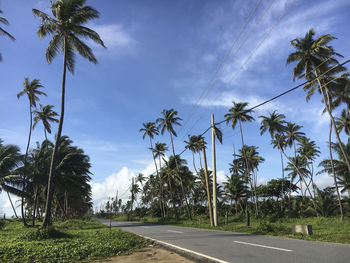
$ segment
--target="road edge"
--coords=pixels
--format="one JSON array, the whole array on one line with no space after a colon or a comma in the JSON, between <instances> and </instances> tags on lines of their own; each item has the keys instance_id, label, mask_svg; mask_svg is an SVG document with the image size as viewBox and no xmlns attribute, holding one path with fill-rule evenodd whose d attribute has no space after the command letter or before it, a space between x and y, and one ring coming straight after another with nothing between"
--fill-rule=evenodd
<instances>
[{"instance_id":1,"label":"road edge","mask_svg":"<svg viewBox=\"0 0 350 263\"><path fill-rule=\"evenodd\" d=\"M221 260L201 253L184 248L175 245L162 241L156 239L141 235L138 235L152 242L157 245L166 249L172 251L198 263L230 263L227 261Z\"/></svg>"}]
</instances>

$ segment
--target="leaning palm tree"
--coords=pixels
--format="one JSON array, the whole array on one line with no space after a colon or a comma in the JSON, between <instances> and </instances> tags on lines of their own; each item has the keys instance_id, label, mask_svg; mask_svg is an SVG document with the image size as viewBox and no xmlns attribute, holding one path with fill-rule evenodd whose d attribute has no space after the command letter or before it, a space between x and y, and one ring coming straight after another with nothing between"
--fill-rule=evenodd
<instances>
[{"instance_id":1,"label":"leaning palm tree","mask_svg":"<svg viewBox=\"0 0 350 263\"><path fill-rule=\"evenodd\" d=\"M1 27L0 28L0 35L3 34L7 36L12 40L14 41L15 39L13 36ZM0 23L4 24L5 25L9 25L9 23L7 19L3 17L0 17ZM0 52L0 61L2 61L2 57ZM1 15L3 13L1 9L0 12Z\"/></svg>"},{"instance_id":2,"label":"leaning palm tree","mask_svg":"<svg viewBox=\"0 0 350 263\"><path fill-rule=\"evenodd\" d=\"M162 164L161 160L164 159L165 155L165 152L168 151L168 147L167 147L166 143L164 143L156 142L153 150L154 158L158 158L159 162L159 167L160 171L162 168ZM160 173L158 178L159 182L159 187L160 203L161 207L162 215L164 218L166 215L165 204L163 192L163 183L162 176Z\"/></svg>"},{"instance_id":3,"label":"leaning palm tree","mask_svg":"<svg viewBox=\"0 0 350 263\"><path fill-rule=\"evenodd\" d=\"M350 163L342 144L336 123L332 113L332 103L331 99L332 89L335 85L334 81L328 79L340 72L344 72L345 68L339 65L339 62L334 58L335 56L342 57L341 55L334 51L333 47L326 45L336 38L328 34L322 35L315 39L314 38L315 33L313 29L310 29L306 34L304 38L297 38L290 41L291 45L297 50L288 56L286 63L289 64L295 62L297 63L293 70L293 81L296 78L304 78L309 81L304 87L307 92L306 100L308 100L314 93L316 89L320 92L332 125L333 125L335 134L345 159L349 171L350 173Z\"/></svg>"},{"instance_id":4,"label":"leaning palm tree","mask_svg":"<svg viewBox=\"0 0 350 263\"><path fill-rule=\"evenodd\" d=\"M51 109L55 106L51 105L49 105L43 106L41 103L40 106L40 110L35 110L33 111L34 117L33 130L39 121L41 121L43 124L44 130L45 140L48 141L47 136L47 131L50 135L51 133L51 126L50 122L54 122L58 123L58 119L56 117L59 115L54 111Z\"/></svg>"},{"instance_id":5,"label":"leaning palm tree","mask_svg":"<svg viewBox=\"0 0 350 263\"><path fill-rule=\"evenodd\" d=\"M54 188L53 183L55 166L57 151L59 144L63 125L65 104L66 68L73 74L75 62L74 49L83 57L96 64L97 60L92 51L79 37L88 38L104 47L104 43L96 32L84 26L88 21L99 17L99 12L90 6L85 6L85 0L57 0L51 4L52 13L54 18L43 12L33 8L34 15L40 17L41 23L37 33L39 37L42 38L48 35L53 35L46 52L46 58L49 64L59 52L63 52L63 68L60 117L56 137L55 144L52 156L49 174L48 185L47 198L45 210L45 217L43 223L43 227L47 227L50 223L51 211L51 206Z\"/></svg>"},{"instance_id":6,"label":"leaning palm tree","mask_svg":"<svg viewBox=\"0 0 350 263\"><path fill-rule=\"evenodd\" d=\"M183 141L186 143L185 148L190 150L192 152L192 156L193 166L196 173L197 176L198 174L198 172L195 161L195 153L197 153L201 150L199 146L199 141L201 138L200 136L192 135L193 136L188 135L188 141Z\"/></svg>"},{"instance_id":7,"label":"leaning palm tree","mask_svg":"<svg viewBox=\"0 0 350 263\"><path fill-rule=\"evenodd\" d=\"M303 127L301 126L291 122L287 122L286 131L285 133L286 143L289 147L294 147L294 154L296 157L296 141L300 141L305 135L305 134L306 133L298 131Z\"/></svg>"},{"instance_id":8,"label":"leaning palm tree","mask_svg":"<svg viewBox=\"0 0 350 263\"><path fill-rule=\"evenodd\" d=\"M23 177L23 191L25 188L26 170L28 153L31 139L32 126L33 116L33 107L36 107L36 102L40 101L39 100L39 95L45 95L46 97L46 93L43 92L38 89L43 88L43 87L40 82L39 79L35 79L30 82L28 78L27 76L24 81L24 89L20 92L17 95L18 100L21 96L26 95L28 98L29 102L30 124L29 134L24 158ZM24 225L26 225L26 221L25 221L23 205L24 205L24 197L22 197L22 201L21 208L23 221Z\"/></svg>"}]
</instances>

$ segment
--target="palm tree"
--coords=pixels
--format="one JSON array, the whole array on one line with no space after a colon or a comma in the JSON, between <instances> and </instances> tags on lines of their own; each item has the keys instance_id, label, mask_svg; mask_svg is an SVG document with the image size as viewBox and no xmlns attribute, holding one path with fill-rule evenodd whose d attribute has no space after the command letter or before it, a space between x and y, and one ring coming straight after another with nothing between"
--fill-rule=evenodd
<instances>
[{"instance_id":1,"label":"palm tree","mask_svg":"<svg viewBox=\"0 0 350 263\"><path fill-rule=\"evenodd\" d=\"M231 206L232 204L232 200L236 201L235 202L235 211L237 216L238 214L238 205L241 205L241 199L247 196L248 188L245 183L243 178L237 173L233 173L232 172L231 177L228 177L226 182L224 182L224 187L226 194L229 199L231 199Z\"/></svg>"},{"instance_id":2,"label":"palm tree","mask_svg":"<svg viewBox=\"0 0 350 263\"><path fill-rule=\"evenodd\" d=\"M140 129L139 132L143 132L142 138L143 138L144 140L147 135L149 137L150 145L150 150L151 150L154 163L156 170L157 175L159 178L159 174L157 165L153 150L153 147L152 140L154 137L154 135L158 135L159 133L155 123L153 122L149 122L147 123L143 123L143 128Z\"/></svg>"},{"instance_id":3,"label":"palm tree","mask_svg":"<svg viewBox=\"0 0 350 263\"><path fill-rule=\"evenodd\" d=\"M7 36L12 40L14 41L15 39L13 36L1 27L0 28L0 35L3 34ZM1 23L5 25L9 25L9 23L7 19L3 17L0 17L0 23ZM0 61L2 61L2 56L0 52ZM3 13L1 9L0 12L1 15Z\"/></svg>"},{"instance_id":4,"label":"palm tree","mask_svg":"<svg viewBox=\"0 0 350 263\"><path fill-rule=\"evenodd\" d=\"M176 155L175 152L173 138L173 134L176 138L177 135L175 131L173 126L176 125L181 125L180 122L182 119L179 117L177 117L178 112L173 109L168 110L164 109L161 113L163 115L162 117L157 119L156 122L159 126L159 127L163 136L165 130L167 130L170 136L171 140L172 150L174 158ZM186 197L184 191L184 187L181 179L180 177L180 182L182 193L186 203L186 211L189 218L192 219L192 216L189 209L189 205ZM177 163L176 158L175 159L177 170L177 175L179 178L179 168Z\"/></svg>"},{"instance_id":5,"label":"palm tree","mask_svg":"<svg viewBox=\"0 0 350 263\"><path fill-rule=\"evenodd\" d=\"M336 121L337 129L338 127L338 132L341 132L343 130L348 135L350 135L350 116L348 112L344 109L343 109L340 117L335 117Z\"/></svg>"},{"instance_id":6,"label":"palm tree","mask_svg":"<svg viewBox=\"0 0 350 263\"><path fill-rule=\"evenodd\" d=\"M304 38L297 38L291 41L291 45L297 50L288 56L286 63L289 64L297 61L297 65L293 68L293 81L296 78L304 78L308 80L316 80L306 84L303 89L307 91L306 99L308 100L313 94L316 89L320 92L331 122L334 128L337 140L340 146L346 162L349 171L350 173L350 164L349 159L346 154L341 141L336 123L332 114L331 90L335 83L327 84L331 81L328 81L329 77L345 70L334 57L335 56L343 57L335 51L332 47L326 45L335 38L329 34L322 35L315 39L314 38L315 33L313 29L310 29L306 34Z\"/></svg>"},{"instance_id":7,"label":"palm tree","mask_svg":"<svg viewBox=\"0 0 350 263\"><path fill-rule=\"evenodd\" d=\"M0 194L4 190L7 194L11 205L15 215L17 217L16 211L14 207L9 193L15 194L17 196L22 196L22 192L18 188L20 185L19 176L14 173L14 169L18 167L21 162L21 158L20 151L18 147L14 145L3 145L2 142L3 142L0 138Z\"/></svg>"},{"instance_id":8,"label":"palm tree","mask_svg":"<svg viewBox=\"0 0 350 263\"><path fill-rule=\"evenodd\" d=\"M43 106L41 103L40 105L40 110L35 110L33 111L34 117L33 129L34 129L38 122L41 121L42 121L44 128L45 139L47 142L47 131L50 135L51 133L51 126L50 122L54 122L58 123L58 119L54 118L59 115L54 111L52 110L54 106L53 105L49 105Z\"/></svg>"},{"instance_id":9,"label":"palm tree","mask_svg":"<svg viewBox=\"0 0 350 263\"><path fill-rule=\"evenodd\" d=\"M240 133L241 137L241 141L242 147L245 145L244 142L242 127L242 122L250 122L254 120L254 118L250 115L253 111L250 109L246 109L249 103L245 102L241 103L237 103L233 101L233 107L229 109L229 113L225 114L224 117L226 120L226 124L228 124L231 122L232 129L235 129L238 121L239 125ZM249 214L248 207L248 200L246 200L246 217L247 226L251 225L250 224ZM247 161L245 157L246 156L242 156L245 158L246 171L248 171L249 170Z\"/></svg>"},{"instance_id":10,"label":"palm tree","mask_svg":"<svg viewBox=\"0 0 350 263\"><path fill-rule=\"evenodd\" d=\"M168 151L168 148L165 143L156 142L155 144L155 148L153 150L154 158L158 158L159 160L159 169L162 169L161 159L165 157L165 152ZM163 192L163 182L161 174L160 173L158 178L159 182L159 192L160 198L161 212L162 210L161 216L165 217L165 204Z\"/></svg>"},{"instance_id":11,"label":"palm tree","mask_svg":"<svg viewBox=\"0 0 350 263\"><path fill-rule=\"evenodd\" d=\"M262 118L260 129L260 135L261 135L267 131L268 131L271 137L273 148L275 148L279 149L281 157L282 177L282 196L281 209L283 209L284 201L284 168L282 152L286 145L286 139L284 135L282 134L288 129L283 125L287 122L284 120L286 115L277 113L277 111L273 111L272 113L269 113L269 116L259 116L259 118Z\"/></svg>"},{"instance_id":12,"label":"palm tree","mask_svg":"<svg viewBox=\"0 0 350 263\"><path fill-rule=\"evenodd\" d=\"M194 169L197 175L198 175L198 171L196 167L195 160L195 153L198 153L201 149L199 147L199 142L201 138L201 136L191 135L193 136L188 135L188 141L183 141L186 143L185 148L190 150L192 153L192 158Z\"/></svg>"},{"instance_id":13,"label":"palm tree","mask_svg":"<svg viewBox=\"0 0 350 263\"><path fill-rule=\"evenodd\" d=\"M88 21L99 17L99 12L90 6L85 6L85 0L57 0L50 5L54 18L43 12L33 8L33 14L41 19L41 24L37 32L39 37L42 38L48 35L53 35L46 52L46 58L49 64L59 52L63 52L63 67L60 116L50 168L48 183L47 200L45 210L45 217L43 223L43 227L47 227L50 223L51 211L51 206L54 187L53 182L57 150L59 146L64 117L65 103L66 69L73 73L75 62L74 49L83 57L96 64L97 60L92 51L79 37L88 38L97 43L105 47L103 42L98 34L94 31L84 26Z\"/></svg>"},{"instance_id":14,"label":"palm tree","mask_svg":"<svg viewBox=\"0 0 350 263\"><path fill-rule=\"evenodd\" d=\"M24 81L24 89L20 92L17 95L18 100L22 95L27 95L29 102L30 124L29 134L24 158L23 177L23 191L25 187L26 171L28 152L30 144L32 128L33 114L32 115L33 107L36 107L36 102L40 101L39 100L39 95L45 95L46 97L46 93L43 92L38 89L43 88L43 87L40 82L39 79L35 79L30 82L29 81L28 77L26 77ZM22 197L22 201L21 208L23 221L24 225L26 225L26 221L25 220L23 207L24 203L24 197Z\"/></svg>"},{"instance_id":15,"label":"palm tree","mask_svg":"<svg viewBox=\"0 0 350 263\"><path fill-rule=\"evenodd\" d=\"M336 107L342 104L340 103L345 103L346 105L347 111L349 115L350 113L350 83L349 74L348 72L341 74L341 77L337 78L336 77L336 81L337 85L334 85L333 89L329 91L331 91L331 97L335 99L332 102L332 107Z\"/></svg>"},{"instance_id":16,"label":"palm tree","mask_svg":"<svg viewBox=\"0 0 350 263\"><path fill-rule=\"evenodd\" d=\"M294 146L294 154L296 157L296 143L294 142L301 140L304 136L305 134L306 133L298 131L303 127L301 126L291 122L287 122L286 130L285 132L286 144L290 147Z\"/></svg>"}]
</instances>

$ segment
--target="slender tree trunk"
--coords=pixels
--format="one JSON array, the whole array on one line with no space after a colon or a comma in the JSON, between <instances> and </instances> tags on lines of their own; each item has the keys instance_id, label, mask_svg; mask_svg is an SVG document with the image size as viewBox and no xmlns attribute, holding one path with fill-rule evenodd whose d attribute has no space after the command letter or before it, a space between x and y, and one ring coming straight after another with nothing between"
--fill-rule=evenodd
<instances>
[{"instance_id":1,"label":"slender tree trunk","mask_svg":"<svg viewBox=\"0 0 350 263\"><path fill-rule=\"evenodd\" d=\"M32 108L31 101L29 101L30 111L30 126L28 139L27 143L25 156L24 159L23 179L23 183L22 188L23 192L25 192L25 182L27 174L26 175L27 169L27 160L29 149L31 139L32 125ZM24 210L24 198L22 195L21 200L21 209L22 219L24 226L27 226Z\"/></svg>"},{"instance_id":2,"label":"slender tree trunk","mask_svg":"<svg viewBox=\"0 0 350 263\"><path fill-rule=\"evenodd\" d=\"M63 72L62 79L61 102L61 109L57 133L54 147L51 160L50 167L48 182L47 198L45 208L45 215L42 226L44 228L50 226L51 214L52 200L54 189L54 180L55 174L54 174L56 159L57 154L60 143L61 135L63 126L65 106L65 95L66 73L66 64L67 58L66 49L67 45L66 40L66 36L63 39Z\"/></svg>"},{"instance_id":3,"label":"slender tree trunk","mask_svg":"<svg viewBox=\"0 0 350 263\"><path fill-rule=\"evenodd\" d=\"M11 198L8 192L6 191L7 194L12 208L16 218L18 218L17 214L15 209Z\"/></svg>"},{"instance_id":4,"label":"slender tree trunk","mask_svg":"<svg viewBox=\"0 0 350 263\"><path fill-rule=\"evenodd\" d=\"M334 182L334 183L336 190L339 207L341 216L341 221L345 220L344 219L343 207L341 202L341 198L340 195L335 171L334 166L332 152L331 141L332 127L332 123L330 123L329 141L329 148L330 160L331 166Z\"/></svg>"},{"instance_id":5,"label":"slender tree trunk","mask_svg":"<svg viewBox=\"0 0 350 263\"><path fill-rule=\"evenodd\" d=\"M205 175L206 187L207 197L208 201L208 205L210 220L211 226L213 226L214 225L213 216L212 206L211 197L210 189L209 184L209 180L207 164L206 156L205 145L202 149L203 154L204 168Z\"/></svg>"},{"instance_id":6,"label":"slender tree trunk","mask_svg":"<svg viewBox=\"0 0 350 263\"><path fill-rule=\"evenodd\" d=\"M38 194L38 187L35 187L34 202L33 213L32 226L35 226L36 210L37 208Z\"/></svg>"},{"instance_id":7,"label":"slender tree trunk","mask_svg":"<svg viewBox=\"0 0 350 263\"><path fill-rule=\"evenodd\" d=\"M281 149L280 152L281 161L282 173L282 196L281 207L281 211L283 211L284 207L284 168L283 157Z\"/></svg>"}]
</instances>

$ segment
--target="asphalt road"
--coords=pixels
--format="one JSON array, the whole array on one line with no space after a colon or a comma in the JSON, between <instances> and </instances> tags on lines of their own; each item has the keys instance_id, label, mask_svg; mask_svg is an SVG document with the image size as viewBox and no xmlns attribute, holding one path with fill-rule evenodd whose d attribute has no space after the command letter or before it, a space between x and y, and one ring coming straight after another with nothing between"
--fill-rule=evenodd
<instances>
[{"instance_id":1,"label":"asphalt road","mask_svg":"<svg viewBox=\"0 0 350 263\"><path fill-rule=\"evenodd\" d=\"M158 225L143 223L116 221L112 221L112 226L146 237L150 238L192 251L220 260L221 262L246 263L257 263L261 262L276 263L288 263L292 262L305 263L334 263L338 262L345 263L350 262L350 245L308 241L302 240L282 238L269 236L255 235L240 233L184 227L179 227L167 225ZM100 222L109 225L109 220L103 220L99 219Z\"/></svg>"}]
</instances>

